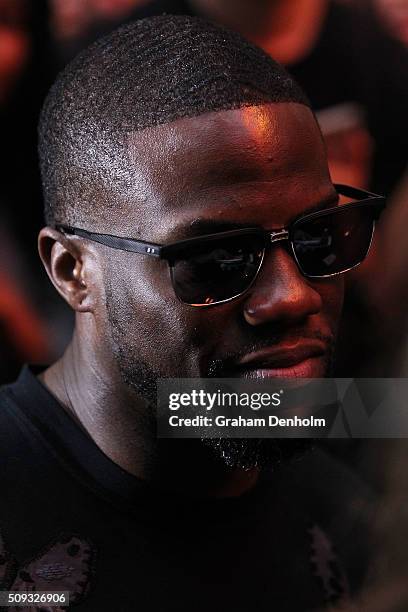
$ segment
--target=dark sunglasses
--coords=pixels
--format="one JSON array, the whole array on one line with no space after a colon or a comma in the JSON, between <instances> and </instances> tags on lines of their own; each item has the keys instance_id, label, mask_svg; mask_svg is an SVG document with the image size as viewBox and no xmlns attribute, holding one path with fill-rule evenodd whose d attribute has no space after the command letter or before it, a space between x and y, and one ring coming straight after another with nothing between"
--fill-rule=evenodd
<instances>
[{"instance_id":1,"label":"dark sunglasses","mask_svg":"<svg viewBox=\"0 0 408 612\"><path fill-rule=\"evenodd\" d=\"M343 185L335 185L338 194L355 200L350 203L303 215L294 220L288 227L270 231L259 228L249 228L226 231L184 240L167 245L162 245L104 234L94 233L82 229L65 226L56 226L59 231L88 239L116 249L147 255L167 260L175 293L179 300L188 305L199 307L212 306L230 301L241 296L252 286L260 271L266 252L275 242L288 241L289 250L303 275L308 278L326 278L346 272L359 265L368 254L374 233L375 222L385 205L385 198L366 191Z\"/></svg>"}]
</instances>

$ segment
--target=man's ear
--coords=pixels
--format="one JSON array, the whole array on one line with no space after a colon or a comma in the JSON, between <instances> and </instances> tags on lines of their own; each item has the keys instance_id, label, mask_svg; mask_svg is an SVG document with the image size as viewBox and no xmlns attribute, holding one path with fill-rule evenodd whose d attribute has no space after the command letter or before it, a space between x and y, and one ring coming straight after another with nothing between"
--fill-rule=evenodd
<instances>
[{"instance_id":1,"label":"man's ear","mask_svg":"<svg viewBox=\"0 0 408 612\"><path fill-rule=\"evenodd\" d=\"M40 232L38 238L38 248L41 260L51 281L65 301L77 312L93 312L93 296L86 280L86 271L84 263L84 253L81 249L80 243L77 239L68 237L56 230L46 226Z\"/></svg>"}]
</instances>

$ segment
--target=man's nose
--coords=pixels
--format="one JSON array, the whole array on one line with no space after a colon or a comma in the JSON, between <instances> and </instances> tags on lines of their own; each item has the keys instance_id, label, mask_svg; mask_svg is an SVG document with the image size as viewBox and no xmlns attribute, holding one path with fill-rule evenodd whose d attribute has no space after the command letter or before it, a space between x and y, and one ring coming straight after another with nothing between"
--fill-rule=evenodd
<instances>
[{"instance_id":1,"label":"man's nose","mask_svg":"<svg viewBox=\"0 0 408 612\"><path fill-rule=\"evenodd\" d=\"M298 323L310 316L319 312L322 307L322 300L320 294L302 275L293 257L280 245L274 245L271 251L265 255L265 260L261 270L251 290L244 307L244 315L247 322L252 325L260 325L264 323Z\"/></svg>"}]
</instances>

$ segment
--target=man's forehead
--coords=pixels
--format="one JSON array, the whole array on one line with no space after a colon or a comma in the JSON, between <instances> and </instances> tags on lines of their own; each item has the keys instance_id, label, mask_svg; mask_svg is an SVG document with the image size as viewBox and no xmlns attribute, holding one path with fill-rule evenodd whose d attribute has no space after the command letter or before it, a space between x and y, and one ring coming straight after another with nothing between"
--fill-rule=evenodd
<instances>
[{"instance_id":1,"label":"man's forehead","mask_svg":"<svg viewBox=\"0 0 408 612\"><path fill-rule=\"evenodd\" d=\"M274 103L231 110L212 112L193 117L186 118L131 134L128 140L128 149L131 162L135 165L135 169L153 176L161 177L187 173L192 181L202 175L203 180L208 177L210 181L230 170L237 169L250 177L259 173L260 156L267 156L264 160L279 174L285 163L296 157L298 165L304 148L304 162L308 161L309 146L307 152L304 145L309 145L312 138L317 147L321 147L320 136L316 122L309 108L297 103Z\"/></svg>"},{"instance_id":2,"label":"man's forehead","mask_svg":"<svg viewBox=\"0 0 408 612\"><path fill-rule=\"evenodd\" d=\"M288 189L304 189L309 175L311 185L317 182L313 177L327 173L324 149L320 133L312 113L307 107L294 103L279 103L208 113L196 117L181 119L171 123L131 134L128 139L129 171L133 173L138 192L144 203L148 202L146 222L156 226L158 219L169 217L194 221L194 216L207 216L205 210L211 202L218 201L225 207L234 207L235 202L249 201L248 195L262 198ZM297 187L300 176L302 185ZM209 216L216 213L208 211Z\"/></svg>"}]
</instances>

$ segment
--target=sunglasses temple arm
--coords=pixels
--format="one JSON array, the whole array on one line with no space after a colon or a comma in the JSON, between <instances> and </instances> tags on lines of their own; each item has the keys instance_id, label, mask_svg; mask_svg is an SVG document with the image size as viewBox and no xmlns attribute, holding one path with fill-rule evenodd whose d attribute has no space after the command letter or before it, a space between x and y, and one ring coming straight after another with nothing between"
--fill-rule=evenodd
<instances>
[{"instance_id":1,"label":"sunglasses temple arm","mask_svg":"<svg viewBox=\"0 0 408 612\"><path fill-rule=\"evenodd\" d=\"M79 228L75 228L64 226L57 226L58 231L60 231L65 234L70 234L85 238L111 248L152 256L159 258L161 257L161 247L158 245L153 243L149 243L128 238L123 238L106 234L100 234L87 231Z\"/></svg>"}]
</instances>

